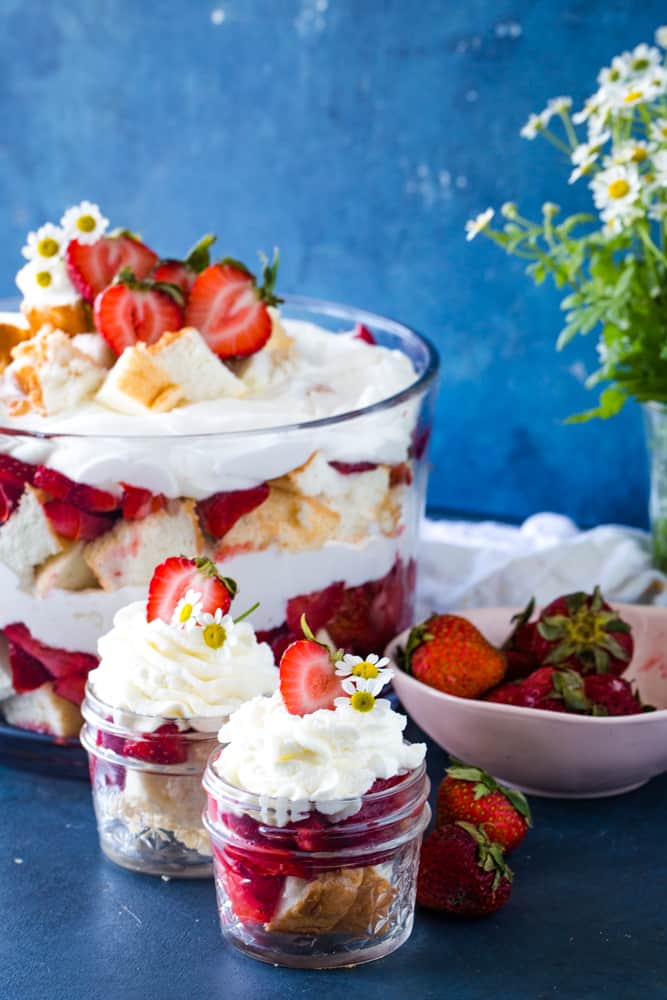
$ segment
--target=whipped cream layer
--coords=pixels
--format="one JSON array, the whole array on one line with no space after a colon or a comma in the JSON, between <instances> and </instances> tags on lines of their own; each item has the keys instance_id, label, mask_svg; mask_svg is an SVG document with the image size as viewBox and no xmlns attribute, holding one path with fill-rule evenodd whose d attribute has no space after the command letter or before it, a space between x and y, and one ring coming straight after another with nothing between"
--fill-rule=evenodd
<instances>
[{"instance_id":1,"label":"whipped cream layer","mask_svg":"<svg viewBox=\"0 0 667 1000\"><path fill-rule=\"evenodd\" d=\"M171 497L186 496L199 500L215 492L244 489L281 475L305 463L313 451L320 450L327 459L348 462L369 461L392 464L404 460L416 418L418 402L413 399L382 411L344 419L340 423L288 432L270 430L289 424L301 424L350 413L387 399L413 385L417 378L411 360L400 351L369 345L348 334L334 334L309 322L285 320L283 325L294 342L287 356L274 360L261 352L251 358L243 375L246 391L241 398L223 398L181 406L169 412L130 416L113 411L93 399L65 413L42 416L34 412L10 418L5 404L16 390L0 377L0 421L13 428L52 434L81 436L45 439L0 438L0 449L28 462L46 464L77 481L114 491L121 480Z\"/></svg>"},{"instance_id":2,"label":"whipped cream layer","mask_svg":"<svg viewBox=\"0 0 667 1000\"><path fill-rule=\"evenodd\" d=\"M279 691L269 698L256 698L240 707L221 728L217 738L225 745L214 765L217 774L228 783L259 796L304 805L314 803L320 812L331 814L340 813L343 800L359 800L379 778L386 779L412 770L422 763L426 750L425 744L408 744L402 739L407 717L393 711L388 701L379 699L371 712L360 712L347 705L341 705L332 710L321 710L302 716L289 714ZM300 815L298 807L276 815L276 826ZM353 814L361 803L348 804L347 814Z\"/></svg>"},{"instance_id":3,"label":"whipped cream layer","mask_svg":"<svg viewBox=\"0 0 667 1000\"><path fill-rule=\"evenodd\" d=\"M113 629L98 640L100 666L89 674L89 683L95 696L115 710L126 711L141 716L198 720L197 729L205 729L200 720L211 719L213 731L217 722L254 696L273 693L278 686L278 674L270 647L257 641L252 626L245 621L234 624L229 615L221 621L227 635L224 642L217 650L204 643L202 628L178 628L157 619L147 623L144 602L138 601L123 608L115 615Z\"/></svg>"},{"instance_id":4,"label":"whipped cream layer","mask_svg":"<svg viewBox=\"0 0 667 1000\"><path fill-rule=\"evenodd\" d=\"M240 602L257 600L261 604L251 618L256 629L270 629L285 622L287 601L292 597L320 590L336 580L342 580L351 587L386 576L399 555L408 560L414 553L415 539L413 530L407 530L395 539L377 535L358 545L328 541L322 549L293 552L272 548L263 551L244 553L225 560L220 568L239 585ZM55 588L44 597L39 597L19 588L16 574L0 562L0 591L6 595L0 606L0 628L13 622L24 622L37 640L71 650L96 653L98 637L112 628L114 616L125 605L145 598L145 587L125 587L109 593L98 589L67 591Z\"/></svg>"}]
</instances>

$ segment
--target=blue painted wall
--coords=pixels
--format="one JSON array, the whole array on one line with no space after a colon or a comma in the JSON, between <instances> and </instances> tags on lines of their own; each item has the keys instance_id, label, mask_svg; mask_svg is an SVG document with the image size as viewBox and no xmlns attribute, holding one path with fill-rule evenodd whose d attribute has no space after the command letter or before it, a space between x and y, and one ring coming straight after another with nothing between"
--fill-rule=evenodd
<instances>
[{"instance_id":1,"label":"blue painted wall","mask_svg":"<svg viewBox=\"0 0 667 1000\"><path fill-rule=\"evenodd\" d=\"M580 99L592 91L597 68L622 49L647 39L667 17L664 0L541 0L420 0L159 0L0 0L0 205L4 235L0 249L0 294L10 294L24 233L83 196L98 200L114 223L129 225L166 254L176 255L206 230L218 231L224 249L251 262L258 248L282 247L282 289L344 300L401 318L437 341L444 362L434 453L431 506L520 518L545 507L567 513L584 523L606 520L645 523L646 477L639 411L632 407L611 423L565 428L561 418L592 403L580 375L593 367L592 346L583 342L556 356L552 347L560 324L557 295L546 289L534 290L517 264L480 240L466 245L462 230L469 215L511 197L534 210L547 198L573 208L587 193L566 188L567 171L546 146L520 140L517 133L529 112L560 92Z\"/></svg>"}]
</instances>

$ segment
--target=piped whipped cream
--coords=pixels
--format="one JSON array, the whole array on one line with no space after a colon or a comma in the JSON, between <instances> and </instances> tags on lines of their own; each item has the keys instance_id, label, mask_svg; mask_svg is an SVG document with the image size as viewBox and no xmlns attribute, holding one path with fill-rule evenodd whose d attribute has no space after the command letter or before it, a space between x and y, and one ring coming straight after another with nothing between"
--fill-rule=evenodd
<instances>
[{"instance_id":1,"label":"piped whipped cream","mask_svg":"<svg viewBox=\"0 0 667 1000\"><path fill-rule=\"evenodd\" d=\"M297 808L286 811L292 820L300 816L299 805L303 806L303 815L308 814L307 803L315 803L319 812L330 814L340 813L343 800L358 800L347 805L350 815L360 807L359 798L366 793L377 779L386 779L416 769L425 758L426 744L409 744L402 739L407 717L393 711L385 699L377 700L372 711L362 712L354 709L349 700L342 701L333 709L322 709L302 716L289 713L279 691L268 698L255 698L240 707L220 729L218 740L225 745L214 763L215 772L224 780L255 795L294 804ZM279 825L287 820L286 816L276 818Z\"/></svg>"},{"instance_id":2,"label":"piped whipped cream","mask_svg":"<svg viewBox=\"0 0 667 1000\"><path fill-rule=\"evenodd\" d=\"M143 717L196 720L195 728L204 731L216 731L221 720L249 699L274 692L278 684L278 674L270 647L264 643L258 643L252 626L246 621L235 623L230 616L225 616L221 623L225 631L225 641L217 648L206 645L201 628L188 629L177 628L158 619L147 622L145 602L137 601L119 610L115 616L113 628L98 640L98 649L101 659L99 666L89 674L88 682L95 696L121 714L124 710Z\"/></svg>"}]
</instances>

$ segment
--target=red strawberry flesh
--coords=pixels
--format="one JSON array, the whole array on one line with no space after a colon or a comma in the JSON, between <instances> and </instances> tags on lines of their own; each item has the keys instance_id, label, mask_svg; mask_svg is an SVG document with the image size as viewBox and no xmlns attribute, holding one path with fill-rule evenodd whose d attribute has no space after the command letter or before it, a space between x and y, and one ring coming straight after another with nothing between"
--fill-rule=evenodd
<instances>
[{"instance_id":1,"label":"red strawberry flesh","mask_svg":"<svg viewBox=\"0 0 667 1000\"><path fill-rule=\"evenodd\" d=\"M167 260L160 262L151 275L152 280L158 282L172 284L180 288L186 298L188 296L197 277L197 272L188 267L184 262L176 260Z\"/></svg>"},{"instance_id":2,"label":"red strawberry flesh","mask_svg":"<svg viewBox=\"0 0 667 1000\"><path fill-rule=\"evenodd\" d=\"M75 651L70 651L46 645L33 637L27 627L22 623L14 623L6 626L2 630L9 641L33 658L40 662L52 677L57 678L65 677L71 674L86 674L98 665L97 657L91 654Z\"/></svg>"},{"instance_id":3,"label":"red strawberry flesh","mask_svg":"<svg viewBox=\"0 0 667 1000\"><path fill-rule=\"evenodd\" d=\"M22 461L9 454L4 453L0 453L0 482L6 482L19 485L33 484L34 478L36 471L36 466Z\"/></svg>"},{"instance_id":4,"label":"red strawberry flesh","mask_svg":"<svg viewBox=\"0 0 667 1000\"><path fill-rule=\"evenodd\" d=\"M166 332L182 329L183 323L183 310L171 295L158 287L132 287L122 282L104 289L96 298L94 305L94 317L96 329L119 356L125 348L133 346L138 342L153 344Z\"/></svg>"},{"instance_id":5,"label":"red strawberry flesh","mask_svg":"<svg viewBox=\"0 0 667 1000\"><path fill-rule=\"evenodd\" d=\"M63 474L53 469L41 465L36 468L33 484L56 499L65 500L86 511L93 513L109 513L117 510L119 506L119 500L112 494L103 490L73 481Z\"/></svg>"},{"instance_id":6,"label":"red strawberry flesh","mask_svg":"<svg viewBox=\"0 0 667 1000\"><path fill-rule=\"evenodd\" d=\"M335 698L344 695L340 678L335 675L335 666L327 649L318 643L308 639L302 639L294 642L287 648L280 662L280 690L287 709L292 714L305 715L321 709L333 709Z\"/></svg>"},{"instance_id":7,"label":"red strawberry flesh","mask_svg":"<svg viewBox=\"0 0 667 1000\"><path fill-rule=\"evenodd\" d=\"M247 356L254 353L264 346L271 334L272 326L271 317L266 304L262 301L253 276L246 271L229 263L219 263L209 266L199 274L191 290L185 314L186 325L195 327L206 340L212 351L222 358Z\"/></svg>"},{"instance_id":8,"label":"red strawberry flesh","mask_svg":"<svg viewBox=\"0 0 667 1000\"><path fill-rule=\"evenodd\" d=\"M162 725L151 733L145 733L135 739L126 739L122 751L123 755L148 762L166 765L182 763L187 760L187 745L175 723L168 722Z\"/></svg>"},{"instance_id":9,"label":"red strawberry flesh","mask_svg":"<svg viewBox=\"0 0 667 1000\"><path fill-rule=\"evenodd\" d=\"M43 504L44 511L51 525L56 533L71 540L93 540L108 531L114 526L115 520L112 516L92 514L66 501L55 499L47 501Z\"/></svg>"},{"instance_id":10,"label":"red strawberry flesh","mask_svg":"<svg viewBox=\"0 0 667 1000\"><path fill-rule=\"evenodd\" d=\"M206 558L189 559L185 557L171 557L156 567L149 585L147 608L147 618L149 622L158 618L170 624L178 601L191 589L199 593L201 597L203 612L214 613L219 607L224 615L229 609L236 587L234 582L220 576L214 564Z\"/></svg>"},{"instance_id":11,"label":"red strawberry flesh","mask_svg":"<svg viewBox=\"0 0 667 1000\"><path fill-rule=\"evenodd\" d=\"M359 323L355 325L354 338L362 341L370 345L376 345L376 340L369 328L365 324Z\"/></svg>"},{"instance_id":12,"label":"red strawberry flesh","mask_svg":"<svg viewBox=\"0 0 667 1000\"><path fill-rule=\"evenodd\" d=\"M219 492L197 503L197 510L202 526L207 533L215 538L222 538L242 516L254 510L268 498L270 490L265 482L249 489L225 492Z\"/></svg>"},{"instance_id":13,"label":"red strawberry flesh","mask_svg":"<svg viewBox=\"0 0 667 1000\"><path fill-rule=\"evenodd\" d=\"M75 288L86 301L92 303L97 295L110 285L122 268L129 267L138 280L148 276L158 262L158 257L151 249L137 239L127 234L121 234L116 236L106 236L91 244L81 244L76 240L72 240L67 247L65 258L68 274Z\"/></svg>"},{"instance_id":14,"label":"red strawberry flesh","mask_svg":"<svg viewBox=\"0 0 667 1000\"><path fill-rule=\"evenodd\" d=\"M167 498L162 494L152 494L149 490L122 483L123 491L121 505L122 517L126 520L140 520L167 507Z\"/></svg>"}]
</instances>

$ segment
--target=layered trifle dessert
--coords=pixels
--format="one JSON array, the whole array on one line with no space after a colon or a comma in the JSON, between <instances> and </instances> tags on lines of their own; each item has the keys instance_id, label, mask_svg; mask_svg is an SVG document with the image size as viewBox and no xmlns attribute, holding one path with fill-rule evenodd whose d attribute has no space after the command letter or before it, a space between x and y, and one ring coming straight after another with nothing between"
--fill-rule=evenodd
<instances>
[{"instance_id":1,"label":"layered trifle dessert","mask_svg":"<svg viewBox=\"0 0 667 1000\"><path fill-rule=\"evenodd\" d=\"M171 557L155 569L146 600L133 603L117 612L112 629L99 640L100 665L89 673L82 710L86 721L80 736L89 756L91 783L101 848L117 864L146 873L193 877L210 875L211 849L201 820L205 799L201 783L206 762L216 745L216 734L225 719L248 699L276 691L279 676L270 646L258 642L247 611L237 611L235 582L219 575L210 560Z\"/></svg>"},{"instance_id":2,"label":"layered trifle dessert","mask_svg":"<svg viewBox=\"0 0 667 1000\"><path fill-rule=\"evenodd\" d=\"M429 786L424 767L425 745L404 742L403 731L407 720L378 695L392 676L385 659L341 653L313 636L304 619L304 638L289 645L280 662L280 689L274 695L251 700L234 713L218 734L223 748L212 757L203 780L209 798L204 820L211 837L220 918L224 939L254 957L269 963L318 968L357 964L387 955L406 940L412 928L420 841L431 814L427 802Z\"/></svg>"},{"instance_id":3,"label":"layered trifle dessert","mask_svg":"<svg viewBox=\"0 0 667 1000\"><path fill-rule=\"evenodd\" d=\"M206 237L182 260L164 260L136 235L124 230L111 231L97 206L84 202L67 211L59 225L48 224L28 236L17 281L23 296L20 312L0 318L0 562L1 610L0 703L7 722L64 737L76 735L86 674L96 663L97 638L110 629L117 610L142 598L154 567L175 552L207 557L261 603L254 624L278 656L297 635L301 613L350 653L381 647L412 620L415 539L425 491L425 462L436 362L432 349L403 326L327 304L281 303L276 293L277 259L265 263L260 280L232 258L212 259L213 237Z\"/></svg>"}]
</instances>

